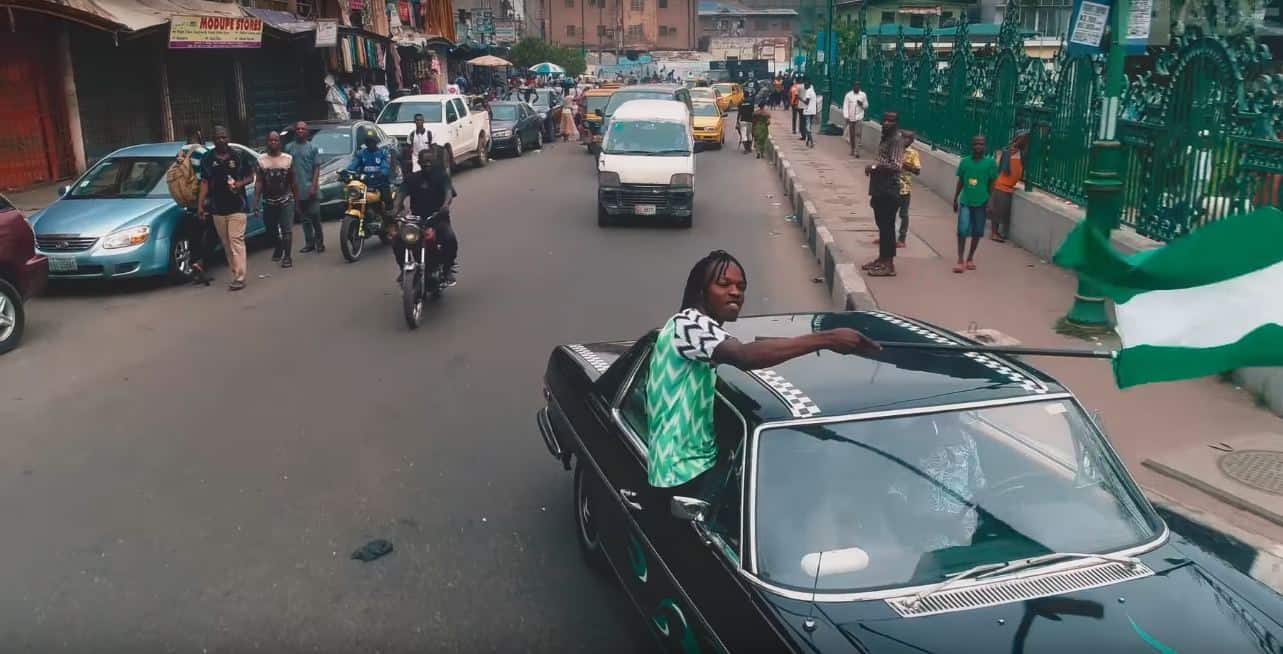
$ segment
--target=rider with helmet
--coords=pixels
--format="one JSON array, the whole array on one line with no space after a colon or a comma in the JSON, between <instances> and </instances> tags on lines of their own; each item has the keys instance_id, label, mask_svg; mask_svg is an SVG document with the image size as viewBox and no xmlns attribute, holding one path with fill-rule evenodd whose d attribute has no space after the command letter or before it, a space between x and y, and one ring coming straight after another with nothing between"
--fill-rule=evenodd
<instances>
[{"instance_id":1,"label":"rider with helmet","mask_svg":"<svg viewBox=\"0 0 1283 654\"><path fill-rule=\"evenodd\" d=\"M390 210L391 205L391 191L390 186L391 164L389 155L380 148L378 138L372 134L368 134L365 139L365 147L357 152L353 157L347 168L349 172L365 174L367 187L380 193L384 208Z\"/></svg>"}]
</instances>

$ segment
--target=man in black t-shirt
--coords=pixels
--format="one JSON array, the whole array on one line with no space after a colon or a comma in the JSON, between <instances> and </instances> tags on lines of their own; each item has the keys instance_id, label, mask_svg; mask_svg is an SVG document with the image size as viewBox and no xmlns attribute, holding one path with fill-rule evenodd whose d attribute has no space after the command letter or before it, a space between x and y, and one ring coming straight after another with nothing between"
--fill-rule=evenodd
<instances>
[{"instance_id":1,"label":"man in black t-shirt","mask_svg":"<svg viewBox=\"0 0 1283 654\"><path fill-rule=\"evenodd\" d=\"M447 286L452 286L456 283L458 242L451 225L449 208L456 194L450 177L441 166L437 165L433 153L430 149L420 151L418 161L420 170L405 177L399 194L401 199L398 214L404 214L408 209L411 214L426 218L437 212L437 217L428 222L428 226L434 228L441 243L445 262L445 281ZM404 257L404 249L399 239L394 241L394 256L399 270Z\"/></svg>"},{"instance_id":2,"label":"man in black t-shirt","mask_svg":"<svg viewBox=\"0 0 1283 654\"><path fill-rule=\"evenodd\" d=\"M253 158L243 151L230 147L228 133L225 127L217 126L214 130L214 150L201 158L201 182L198 205L201 211L209 211L227 257L232 276L229 290L237 291L245 288L246 266L245 234L248 208L245 189L254 181L256 166Z\"/></svg>"}]
</instances>

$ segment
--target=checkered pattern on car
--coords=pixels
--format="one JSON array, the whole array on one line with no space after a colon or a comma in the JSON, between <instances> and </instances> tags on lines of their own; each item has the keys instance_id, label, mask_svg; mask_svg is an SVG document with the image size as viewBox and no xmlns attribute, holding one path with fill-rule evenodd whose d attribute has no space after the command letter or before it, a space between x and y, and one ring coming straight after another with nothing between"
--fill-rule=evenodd
<instances>
[{"instance_id":1,"label":"checkered pattern on car","mask_svg":"<svg viewBox=\"0 0 1283 654\"><path fill-rule=\"evenodd\" d=\"M1030 377L992 357L982 353L968 352L962 355L979 363L1019 385L1028 392L1040 394L1049 392L1047 387L1037 380ZM965 345L963 342L946 336L923 326L883 312L866 312L870 315L874 316L933 342L942 344Z\"/></svg>"},{"instance_id":2,"label":"checkered pattern on car","mask_svg":"<svg viewBox=\"0 0 1283 654\"><path fill-rule=\"evenodd\" d=\"M793 417L803 418L817 416L822 412L817 404L808 396L781 375L773 370L766 369L751 370L751 374L774 392L787 404Z\"/></svg>"},{"instance_id":3,"label":"checkered pattern on car","mask_svg":"<svg viewBox=\"0 0 1283 654\"><path fill-rule=\"evenodd\" d=\"M584 360L598 372L605 372L609 367L609 363L595 352L584 346L579 344L572 344L567 346L571 351L575 353Z\"/></svg>"}]
</instances>

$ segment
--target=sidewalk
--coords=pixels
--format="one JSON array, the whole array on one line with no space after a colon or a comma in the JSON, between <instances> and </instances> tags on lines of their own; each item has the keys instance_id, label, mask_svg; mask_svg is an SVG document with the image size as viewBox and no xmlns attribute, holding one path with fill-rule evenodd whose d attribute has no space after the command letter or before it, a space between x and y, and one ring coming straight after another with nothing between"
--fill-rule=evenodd
<instances>
[{"instance_id":1,"label":"sidewalk","mask_svg":"<svg viewBox=\"0 0 1283 654\"><path fill-rule=\"evenodd\" d=\"M961 274L950 272L956 259L956 221L949 201L915 183L907 247L897 251L896 278L864 278L857 266L877 257L876 231L863 170L876 144L864 143L863 159L850 158L847 144L840 137L817 135L811 150L789 133L788 113L774 111L771 132L776 151L772 156L801 225L806 229L838 303L859 308L879 308L916 317L963 333L975 328L996 330L1029 346L1084 348L1093 344L1054 332L1055 323L1069 310L1077 284L1073 275L1011 244L982 240L975 258L978 269ZM1283 581L1283 496L1261 493L1226 476L1215 463L1220 453L1208 446L1223 443L1251 443L1254 449L1283 450L1283 421L1255 405L1251 395L1214 379L1147 385L1121 391L1115 385L1110 367L1104 361L1047 357L1031 362L1068 385L1088 408L1099 413L1101 423L1132 474L1159 505L1179 512L1186 518L1242 540L1262 554L1253 575L1280 591ZM1225 502L1219 490L1231 486L1235 497L1260 500L1248 512Z\"/></svg>"}]
</instances>

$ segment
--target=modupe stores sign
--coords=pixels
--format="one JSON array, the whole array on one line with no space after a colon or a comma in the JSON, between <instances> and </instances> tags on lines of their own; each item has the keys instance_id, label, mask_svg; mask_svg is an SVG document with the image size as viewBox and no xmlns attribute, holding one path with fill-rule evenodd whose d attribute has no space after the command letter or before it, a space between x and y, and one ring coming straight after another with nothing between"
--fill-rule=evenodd
<instances>
[{"instance_id":1,"label":"modupe stores sign","mask_svg":"<svg viewBox=\"0 0 1283 654\"><path fill-rule=\"evenodd\" d=\"M236 48L261 48L263 24L261 19L252 17L194 16L174 16L170 22L169 49L213 49Z\"/></svg>"}]
</instances>

